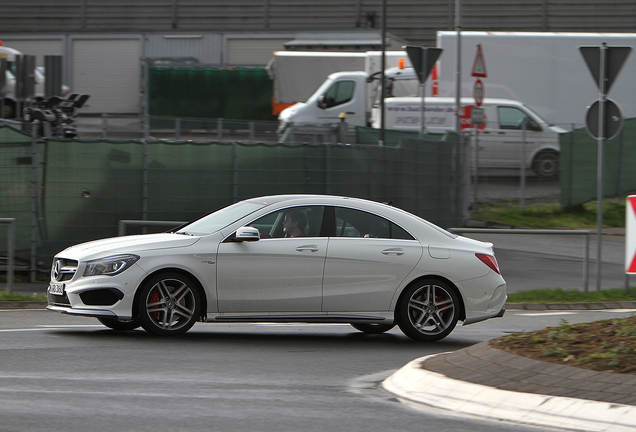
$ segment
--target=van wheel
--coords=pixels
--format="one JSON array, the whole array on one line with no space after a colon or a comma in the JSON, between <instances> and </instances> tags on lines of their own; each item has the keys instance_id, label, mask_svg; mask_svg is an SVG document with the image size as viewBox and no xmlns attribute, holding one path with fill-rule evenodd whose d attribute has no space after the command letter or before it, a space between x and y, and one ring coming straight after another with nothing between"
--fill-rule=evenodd
<instances>
[{"instance_id":1,"label":"van wheel","mask_svg":"<svg viewBox=\"0 0 636 432\"><path fill-rule=\"evenodd\" d=\"M557 178L559 173L559 153L552 151L546 151L538 154L535 158L533 162L533 169L537 175L541 178L552 179Z\"/></svg>"}]
</instances>

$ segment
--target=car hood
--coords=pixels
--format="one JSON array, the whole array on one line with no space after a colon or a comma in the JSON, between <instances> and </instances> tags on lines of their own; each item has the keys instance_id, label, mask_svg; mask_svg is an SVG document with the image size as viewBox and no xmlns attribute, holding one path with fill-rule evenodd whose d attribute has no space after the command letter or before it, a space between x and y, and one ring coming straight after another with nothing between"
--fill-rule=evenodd
<instances>
[{"instance_id":1,"label":"car hood","mask_svg":"<svg viewBox=\"0 0 636 432\"><path fill-rule=\"evenodd\" d=\"M162 233L160 234L136 235L108 238L80 244L67 248L57 255L72 259L91 259L123 253L133 253L152 250L187 247L193 245L201 238L197 236L189 236L170 233Z\"/></svg>"}]
</instances>

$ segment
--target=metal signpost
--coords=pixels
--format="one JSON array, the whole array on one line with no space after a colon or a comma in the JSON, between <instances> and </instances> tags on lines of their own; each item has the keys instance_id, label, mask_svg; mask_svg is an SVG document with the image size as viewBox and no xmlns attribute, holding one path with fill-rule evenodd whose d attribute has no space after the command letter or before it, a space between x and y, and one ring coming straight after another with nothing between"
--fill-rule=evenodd
<instances>
[{"instance_id":1,"label":"metal signpost","mask_svg":"<svg viewBox=\"0 0 636 432\"><path fill-rule=\"evenodd\" d=\"M603 182L604 148L604 141L614 138L621 131L623 120L619 106L606 97L632 49L631 47L624 46L610 47L604 42L601 46L583 46L579 49L599 89L599 99L588 107L586 115L586 127L589 134L598 140L597 179L597 246L596 269L596 288L599 292L601 285L601 264L604 186Z\"/></svg>"},{"instance_id":2,"label":"metal signpost","mask_svg":"<svg viewBox=\"0 0 636 432\"><path fill-rule=\"evenodd\" d=\"M479 126L486 123L485 114L484 109L481 108L485 93L484 85L480 78L487 78L487 73L481 44L477 44L477 51L471 74L472 76L477 78L473 88L473 95L476 106L471 109L471 122L474 127L474 200L474 209L477 209L478 182L479 139Z\"/></svg>"},{"instance_id":3,"label":"metal signpost","mask_svg":"<svg viewBox=\"0 0 636 432\"><path fill-rule=\"evenodd\" d=\"M425 130L425 83L430 73L442 52L442 49L438 48L432 48L416 46L405 46L407 54L415 71L420 84L421 105L420 112L420 138L424 136Z\"/></svg>"}]
</instances>

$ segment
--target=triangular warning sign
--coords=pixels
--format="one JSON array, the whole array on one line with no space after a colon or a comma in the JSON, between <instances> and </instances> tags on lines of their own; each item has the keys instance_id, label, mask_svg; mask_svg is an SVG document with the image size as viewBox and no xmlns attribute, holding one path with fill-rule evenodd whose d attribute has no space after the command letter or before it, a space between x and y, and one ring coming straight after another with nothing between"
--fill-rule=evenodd
<instances>
[{"instance_id":1,"label":"triangular warning sign","mask_svg":"<svg viewBox=\"0 0 636 432\"><path fill-rule=\"evenodd\" d=\"M636 196L627 196L626 215L626 254L625 259L626 273L631 274L636 273Z\"/></svg>"},{"instance_id":2,"label":"triangular warning sign","mask_svg":"<svg viewBox=\"0 0 636 432\"><path fill-rule=\"evenodd\" d=\"M471 74L471 76L475 77L486 78L487 75L484 58L482 49L481 44L477 44L477 51L476 55Z\"/></svg>"}]
</instances>

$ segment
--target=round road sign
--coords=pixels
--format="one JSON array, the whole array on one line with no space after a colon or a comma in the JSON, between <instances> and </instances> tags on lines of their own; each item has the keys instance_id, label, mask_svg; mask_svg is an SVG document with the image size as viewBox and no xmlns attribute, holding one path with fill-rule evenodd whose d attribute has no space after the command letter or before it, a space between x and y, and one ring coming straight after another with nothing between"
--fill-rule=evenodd
<instances>
[{"instance_id":1,"label":"round road sign","mask_svg":"<svg viewBox=\"0 0 636 432\"><path fill-rule=\"evenodd\" d=\"M608 140L614 139L622 129L624 121L622 113L619 106L613 101L607 98L604 105L604 132L602 138ZM598 100L588 107L586 113L586 127L588 134L595 138L599 138L600 135L599 130L599 102Z\"/></svg>"},{"instance_id":2,"label":"round road sign","mask_svg":"<svg viewBox=\"0 0 636 432\"><path fill-rule=\"evenodd\" d=\"M478 107L482 105L484 96L484 87L483 82L479 79L477 79L474 85L474 95L475 103Z\"/></svg>"}]
</instances>

